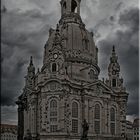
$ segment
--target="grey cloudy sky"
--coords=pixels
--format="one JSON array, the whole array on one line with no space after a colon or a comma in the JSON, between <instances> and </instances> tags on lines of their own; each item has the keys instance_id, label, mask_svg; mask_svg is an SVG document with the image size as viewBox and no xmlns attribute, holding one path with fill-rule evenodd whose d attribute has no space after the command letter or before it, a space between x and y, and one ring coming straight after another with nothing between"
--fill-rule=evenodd
<instances>
[{"instance_id":1,"label":"grey cloudy sky","mask_svg":"<svg viewBox=\"0 0 140 140\"><path fill-rule=\"evenodd\" d=\"M13 124L17 123L17 114L15 102L18 96L22 93L22 89L24 85L24 77L26 74L26 70L31 54L34 58L36 67L42 67L43 57L43 51L44 45L47 40L48 36L48 31L50 27L56 28L55 27L59 20L61 15L60 10L61 12L59 0L2 0L1 8L2 10L2 39L1 43L2 51L2 96L2 121L5 123L9 123ZM116 51L119 57L119 62L121 66L121 74L124 79L125 85L129 93L130 93L128 103L128 110L127 114L129 119L131 119L138 115L138 96L139 88L138 90L139 82L139 60L138 33L139 17L138 0L82 0L81 5L81 16L85 24L87 29L94 32L94 38L97 45L99 49L99 65L101 69L101 73L100 77L107 77L107 67L109 63L109 59L111 52L112 46L115 45L116 47Z\"/></svg>"}]
</instances>

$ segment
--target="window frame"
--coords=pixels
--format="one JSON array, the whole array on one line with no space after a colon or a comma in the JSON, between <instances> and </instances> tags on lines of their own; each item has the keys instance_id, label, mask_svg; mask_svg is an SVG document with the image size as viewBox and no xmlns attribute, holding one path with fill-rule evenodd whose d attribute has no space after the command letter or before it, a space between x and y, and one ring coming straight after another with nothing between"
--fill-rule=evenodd
<instances>
[{"instance_id":1,"label":"window frame","mask_svg":"<svg viewBox=\"0 0 140 140\"><path fill-rule=\"evenodd\" d=\"M99 103L96 103L94 109L94 130L96 134L101 134L101 107ZM98 122L98 127L97 125ZM96 107L97 107L97 108L96 109Z\"/></svg>"},{"instance_id":2,"label":"window frame","mask_svg":"<svg viewBox=\"0 0 140 140\"><path fill-rule=\"evenodd\" d=\"M72 104L72 111L71 109L72 113L72 133L78 133L79 131L79 111L78 113L79 109L79 104L75 101L73 101ZM75 121L76 125L74 123Z\"/></svg>"},{"instance_id":3,"label":"window frame","mask_svg":"<svg viewBox=\"0 0 140 140\"><path fill-rule=\"evenodd\" d=\"M54 74L55 73L57 72L57 64L56 63L52 63L51 70Z\"/></svg>"},{"instance_id":4,"label":"window frame","mask_svg":"<svg viewBox=\"0 0 140 140\"><path fill-rule=\"evenodd\" d=\"M56 99L52 99L50 102L49 106L50 106L49 116L50 126L50 132L53 133L53 132L57 132L58 126L58 103ZM53 129L53 126L57 127L55 128L57 129Z\"/></svg>"}]
</instances>

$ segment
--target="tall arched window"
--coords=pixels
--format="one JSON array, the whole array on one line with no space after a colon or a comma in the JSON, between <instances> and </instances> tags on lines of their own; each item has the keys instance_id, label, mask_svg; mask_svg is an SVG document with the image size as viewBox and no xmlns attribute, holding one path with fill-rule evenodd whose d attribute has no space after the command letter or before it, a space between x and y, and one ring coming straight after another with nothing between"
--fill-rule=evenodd
<instances>
[{"instance_id":1,"label":"tall arched window","mask_svg":"<svg viewBox=\"0 0 140 140\"><path fill-rule=\"evenodd\" d=\"M116 128L115 123L115 109L113 108L111 108L110 113L110 130L112 135L115 135L115 126Z\"/></svg>"},{"instance_id":2,"label":"tall arched window","mask_svg":"<svg viewBox=\"0 0 140 140\"><path fill-rule=\"evenodd\" d=\"M74 133L78 133L78 103L77 102L73 102L72 105L72 132Z\"/></svg>"},{"instance_id":3,"label":"tall arched window","mask_svg":"<svg viewBox=\"0 0 140 140\"><path fill-rule=\"evenodd\" d=\"M94 117L95 121L94 124L95 122L94 129L95 127L95 132L96 134L100 134L100 106L101 105L97 104L95 106L95 110L94 114L95 112Z\"/></svg>"},{"instance_id":4,"label":"tall arched window","mask_svg":"<svg viewBox=\"0 0 140 140\"><path fill-rule=\"evenodd\" d=\"M56 72L57 71L57 67L56 63L53 63L52 66L52 72Z\"/></svg>"},{"instance_id":5,"label":"tall arched window","mask_svg":"<svg viewBox=\"0 0 140 140\"><path fill-rule=\"evenodd\" d=\"M55 100L51 100L50 105L50 132L56 132L57 130L57 119L58 115L57 110L57 101Z\"/></svg>"}]
</instances>

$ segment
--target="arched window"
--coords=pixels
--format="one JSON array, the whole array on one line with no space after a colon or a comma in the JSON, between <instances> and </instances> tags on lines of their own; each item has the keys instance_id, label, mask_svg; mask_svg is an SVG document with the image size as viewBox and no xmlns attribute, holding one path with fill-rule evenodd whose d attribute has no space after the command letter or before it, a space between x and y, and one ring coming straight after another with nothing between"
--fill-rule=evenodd
<instances>
[{"instance_id":1,"label":"arched window","mask_svg":"<svg viewBox=\"0 0 140 140\"><path fill-rule=\"evenodd\" d=\"M74 133L78 133L78 103L77 102L73 102L72 105L72 132Z\"/></svg>"},{"instance_id":2,"label":"arched window","mask_svg":"<svg viewBox=\"0 0 140 140\"><path fill-rule=\"evenodd\" d=\"M73 102L72 107L72 117L74 118L78 118L78 104L75 102Z\"/></svg>"},{"instance_id":3,"label":"arched window","mask_svg":"<svg viewBox=\"0 0 140 140\"><path fill-rule=\"evenodd\" d=\"M50 103L50 108L52 109L57 108L57 101L56 100L52 100Z\"/></svg>"},{"instance_id":4,"label":"arched window","mask_svg":"<svg viewBox=\"0 0 140 140\"><path fill-rule=\"evenodd\" d=\"M71 12L76 13L77 13L77 2L74 0L72 0L71 3Z\"/></svg>"},{"instance_id":5,"label":"arched window","mask_svg":"<svg viewBox=\"0 0 140 140\"><path fill-rule=\"evenodd\" d=\"M95 127L95 132L96 134L100 134L100 106L101 105L97 104L95 106L95 110L94 114L95 112L94 117L95 121L94 124L95 122L95 126L94 129Z\"/></svg>"},{"instance_id":6,"label":"arched window","mask_svg":"<svg viewBox=\"0 0 140 140\"><path fill-rule=\"evenodd\" d=\"M115 123L115 109L113 108L111 108L110 113L110 130L112 135L116 134L115 133L115 126L116 128Z\"/></svg>"},{"instance_id":7,"label":"arched window","mask_svg":"<svg viewBox=\"0 0 140 140\"><path fill-rule=\"evenodd\" d=\"M57 130L57 119L58 115L57 110L57 101L55 100L51 100L50 105L50 132L56 132Z\"/></svg>"},{"instance_id":8,"label":"arched window","mask_svg":"<svg viewBox=\"0 0 140 140\"><path fill-rule=\"evenodd\" d=\"M52 66L52 72L56 72L57 68L57 67L56 63L53 63Z\"/></svg>"}]
</instances>

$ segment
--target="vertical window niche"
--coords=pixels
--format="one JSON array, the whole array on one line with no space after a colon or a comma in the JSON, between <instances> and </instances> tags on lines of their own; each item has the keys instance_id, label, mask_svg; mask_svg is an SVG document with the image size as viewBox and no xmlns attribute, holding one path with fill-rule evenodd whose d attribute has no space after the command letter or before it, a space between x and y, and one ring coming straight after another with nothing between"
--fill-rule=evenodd
<instances>
[{"instance_id":1,"label":"vertical window niche","mask_svg":"<svg viewBox=\"0 0 140 140\"><path fill-rule=\"evenodd\" d=\"M66 11L67 5L66 7L66 2L64 2L63 7Z\"/></svg>"},{"instance_id":2,"label":"vertical window niche","mask_svg":"<svg viewBox=\"0 0 140 140\"><path fill-rule=\"evenodd\" d=\"M85 51L89 51L89 40L85 38L83 40L83 50Z\"/></svg>"},{"instance_id":3,"label":"vertical window niche","mask_svg":"<svg viewBox=\"0 0 140 140\"><path fill-rule=\"evenodd\" d=\"M88 40L85 40L85 50L89 50L88 44Z\"/></svg>"},{"instance_id":4,"label":"vertical window niche","mask_svg":"<svg viewBox=\"0 0 140 140\"><path fill-rule=\"evenodd\" d=\"M117 80L116 79L112 79L112 87L117 87Z\"/></svg>"},{"instance_id":5,"label":"vertical window niche","mask_svg":"<svg viewBox=\"0 0 140 140\"><path fill-rule=\"evenodd\" d=\"M76 13L78 12L77 6L77 2L74 0L72 0L71 3L71 12Z\"/></svg>"},{"instance_id":6,"label":"vertical window niche","mask_svg":"<svg viewBox=\"0 0 140 140\"><path fill-rule=\"evenodd\" d=\"M116 132L115 127L116 129L115 120L115 109L113 108L111 108L110 113L110 130L112 135L115 135L115 130Z\"/></svg>"},{"instance_id":7,"label":"vertical window niche","mask_svg":"<svg viewBox=\"0 0 140 140\"><path fill-rule=\"evenodd\" d=\"M66 13L67 5L66 6L66 1L65 1L62 6L62 9L63 13Z\"/></svg>"},{"instance_id":8,"label":"vertical window niche","mask_svg":"<svg viewBox=\"0 0 140 140\"><path fill-rule=\"evenodd\" d=\"M89 77L91 80L98 79L98 74L96 70L95 69L91 69L89 73L88 72L89 76Z\"/></svg>"},{"instance_id":9,"label":"vertical window niche","mask_svg":"<svg viewBox=\"0 0 140 140\"><path fill-rule=\"evenodd\" d=\"M57 65L58 64L54 63L52 65L52 72L56 72L57 70Z\"/></svg>"},{"instance_id":10,"label":"vertical window niche","mask_svg":"<svg viewBox=\"0 0 140 140\"><path fill-rule=\"evenodd\" d=\"M95 122L94 130L95 128L95 133L98 134L100 134L100 106L101 105L97 104L95 106L95 112L94 117L95 121L94 124Z\"/></svg>"},{"instance_id":11,"label":"vertical window niche","mask_svg":"<svg viewBox=\"0 0 140 140\"><path fill-rule=\"evenodd\" d=\"M95 74L94 70L90 70L90 74L89 72L90 79L94 80L92 79L94 79L94 74Z\"/></svg>"}]
</instances>

